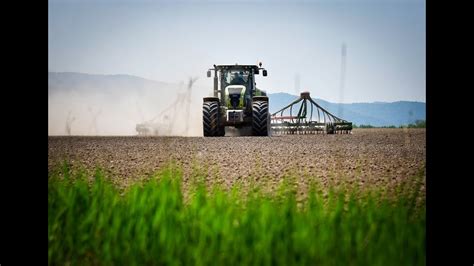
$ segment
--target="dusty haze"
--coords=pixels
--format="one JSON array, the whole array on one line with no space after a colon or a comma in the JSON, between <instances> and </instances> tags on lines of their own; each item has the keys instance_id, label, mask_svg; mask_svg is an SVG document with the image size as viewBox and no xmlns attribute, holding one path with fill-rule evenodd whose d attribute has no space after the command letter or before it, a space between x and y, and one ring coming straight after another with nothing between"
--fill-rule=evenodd
<instances>
[{"instance_id":1,"label":"dusty haze","mask_svg":"<svg viewBox=\"0 0 474 266\"><path fill-rule=\"evenodd\" d=\"M48 106L48 135L137 135L136 125L140 123L151 122L160 127L159 135L192 136L202 136L201 110L202 98L210 93L212 84L208 88L195 82L189 90L189 77L183 77L182 81L174 83L167 83L149 80L127 75L94 75L74 73L49 73ZM189 117L187 113L187 106L189 106Z\"/></svg>"}]
</instances>

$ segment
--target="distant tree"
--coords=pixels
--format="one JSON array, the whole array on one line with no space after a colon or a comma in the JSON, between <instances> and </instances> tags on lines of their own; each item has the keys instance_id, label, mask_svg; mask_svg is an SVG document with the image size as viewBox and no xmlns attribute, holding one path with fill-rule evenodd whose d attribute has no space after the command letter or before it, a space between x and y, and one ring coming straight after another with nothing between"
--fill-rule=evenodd
<instances>
[{"instance_id":1,"label":"distant tree","mask_svg":"<svg viewBox=\"0 0 474 266\"><path fill-rule=\"evenodd\" d=\"M375 126L368 124L364 125L364 124L359 125L353 124L353 128L398 128L394 125L384 126ZM400 127L402 127L401 125Z\"/></svg>"},{"instance_id":2,"label":"distant tree","mask_svg":"<svg viewBox=\"0 0 474 266\"><path fill-rule=\"evenodd\" d=\"M411 123L407 125L401 125L400 128L426 128L426 121L424 120L416 120L415 123Z\"/></svg>"},{"instance_id":3,"label":"distant tree","mask_svg":"<svg viewBox=\"0 0 474 266\"><path fill-rule=\"evenodd\" d=\"M416 120L415 124L417 128L426 128L426 121L424 120Z\"/></svg>"},{"instance_id":4,"label":"distant tree","mask_svg":"<svg viewBox=\"0 0 474 266\"><path fill-rule=\"evenodd\" d=\"M353 124L353 128L426 128L426 121L424 120L416 120L414 124L412 123L411 123L407 125L402 125L398 126L398 127L394 125L384 126L375 126L368 124L363 124L359 125Z\"/></svg>"}]
</instances>

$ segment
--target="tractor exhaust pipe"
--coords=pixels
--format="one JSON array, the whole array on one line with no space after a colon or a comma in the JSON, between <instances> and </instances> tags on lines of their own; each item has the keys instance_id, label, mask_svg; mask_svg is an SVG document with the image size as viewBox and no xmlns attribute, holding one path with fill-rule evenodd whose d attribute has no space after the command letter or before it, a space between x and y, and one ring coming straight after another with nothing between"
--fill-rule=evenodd
<instances>
[{"instance_id":1,"label":"tractor exhaust pipe","mask_svg":"<svg viewBox=\"0 0 474 266\"><path fill-rule=\"evenodd\" d=\"M214 65L214 96L217 97L218 97L218 84L217 69L216 65Z\"/></svg>"}]
</instances>

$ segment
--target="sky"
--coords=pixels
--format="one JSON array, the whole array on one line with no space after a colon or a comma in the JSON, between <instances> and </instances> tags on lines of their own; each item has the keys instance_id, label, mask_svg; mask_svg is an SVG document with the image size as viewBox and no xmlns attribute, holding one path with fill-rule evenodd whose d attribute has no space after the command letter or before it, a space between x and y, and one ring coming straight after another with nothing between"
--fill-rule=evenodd
<instances>
[{"instance_id":1,"label":"sky","mask_svg":"<svg viewBox=\"0 0 474 266\"><path fill-rule=\"evenodd\" d=\"M174 1L50 0L48 11L48 70L52 72L77 72L95 74L126 74L169 83L178 83L191 76L198 77L197 86L212 88L212 79L206 78L206 71L214 64L255 64L260 61L268 71L268 77L257 76L257 86L270 93L285 92L296 94L302 91L310 91L313 97L335 102L414 101L426 102L426 27L425 2L421 0L337 1L198 1L187 0ZM346 49L344 85L341 85L342 46L345 42Z\"/></svg>"}]
</instances>

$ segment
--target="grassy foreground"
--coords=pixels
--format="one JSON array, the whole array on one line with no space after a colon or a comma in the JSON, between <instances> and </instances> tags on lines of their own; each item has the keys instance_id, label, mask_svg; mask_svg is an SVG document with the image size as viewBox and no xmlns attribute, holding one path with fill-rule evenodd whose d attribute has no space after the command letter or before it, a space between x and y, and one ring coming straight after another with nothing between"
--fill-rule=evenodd
<instances>
[{"instance_id":1,"label":"grassy foreground","mask_svg":"<svg viewBox=\"0 0 474 266\"><path fill-rule=\"evenodd\" d=\"M362 192L342 193L331 192L324 198L315 187L302 205L297 204L294 191L283 186L277 195L269 196L257 191L243 193L237 188L230 192L214 187L210 193L204 185L197 182L189 199L184 202L179 174L172 171L166 171L147 181L138 183L123 191L119 190L98 170L93 182L89 182L80 174L51 175L48 180L48 265L276 265L425 265L425 206L414 207L414 195L401 195L393 202L378 194L368 193L356 198Z\"/></svg>"}]
</instances>

